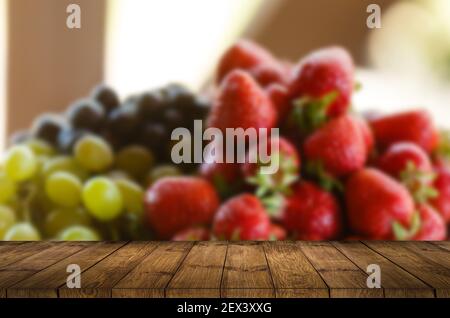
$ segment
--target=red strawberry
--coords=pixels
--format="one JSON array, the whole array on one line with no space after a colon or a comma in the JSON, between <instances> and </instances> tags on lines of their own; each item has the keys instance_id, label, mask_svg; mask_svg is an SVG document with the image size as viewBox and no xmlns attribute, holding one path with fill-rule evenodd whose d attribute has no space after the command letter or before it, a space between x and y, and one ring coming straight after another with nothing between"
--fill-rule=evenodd
<instances>
[{"instance_id":1,"label":"red strawberry","mask_svg":"<svg viewBox=\"0 0 450 318\"><path fill-rule=\"evenodd\" d=\"M339 235L341 231L341 215L338 204L332 194L323 190L312 183L308 182L301 182L294 187L292 195L287 198L287 203L282 215L282 223L286 229L294 234L295 239L302 240L329 240L336 239Z\"/></svg>"},{"instance_id":2,"label":"red strawberry","mask_svg":"<svg viewBox=\"0 0 450 318\"><path fill-rule=\"evenodd\" d=\"M436 168L437 176L433 184L434 188L437 190L438 194L436 198L430 200L430 204L440 213L444 220L448 223L450 222L450 169L443 165Z\"/></svg>"},{"instance_id":3,"label":"red strawberry","mask_svg":"<svg viewBox=\"0 0 450 318\"><path fill-rule=\"evenodd\" d=\"M447 230L446 225L444 221L440 215L432 208L427 205L423 204L417 207L420 214L421 226L419 232L412 238L413 240L428 241L434 241L445 240L447 235Z\"/></svg>"},{"instance_id":4,"label":"red strawberry","mask_svg":"<svg viewBox=\"0 0 450 318\"><path fill-rule=\"evenodd\" d=\"M240 166L238 163L223 163L219 162L213 158L207 157L201 165L199 171L200 171L200 175L210 181L215 187L221 195L226 196L240 189L243 183L241 180L242 178ZM215 155L219 156L221 152L217 152Z\"/></svg>"},{"instance_id":5,"label":"red strawberry","mask_svg":"<svg viewBox=\"0 0 450 318\"><path fill-rule=\"evenodd\" d=\"M291 105L289 100L288 89L284 86L276 83L268 86L266 92L273 104L277 113L277 117L281 123L282 123L288 114Z\"/></svg>"},{"instance_id":6,"label":"red strawberry","mask_svg":"<svg viewBox=\"0 0 450 318\"><path fill-rule=\"evenodd\" d=\"M304 146L304 153L311 167L311 163L320 164L327 173L335 177L344 176L357 170L363 167L368 157L366 143L360 127L360 123L348 114L340 117L333 119L310 135L305 141Z\"/></svg>"},{"instance_id":7,"label":"red strawberry","mask_svg":"<svg viewBox=\"0 0 450 318\"><path fill-rule=\"evenodd\" d=\"M401 173L406 171L408 163L414 165L414 169L421 172L432 172L432 167L431 162L426 152L421 148L415 144L410 142L401 142L390 145L378 160L377 164L378 168L396 178L400 177Z\"/></svg>"},{"instance_id":8,"label":"red strawberry","mask_svg":"<svg viewBox=\"0 0 450 318\"><path fill-rule=\"evenodd\" d=\"M358 123L362 133L364 141L365 141L367 152L369 154L371 153L374 147L375 142L372 130L365 119L359 117L355 117L356 122Z\"/></svg>"},{"instance_id":9,"label":"red strawberry","mask_svg":"<svg viewBox=\"0 0 450 318\"><path fill-rule=\"evenodd\" d=\"M271 227L269 218L259 199L251 194L241 194L241 195L231 198L222 205L215 216L213 224L213 232L216 237L220 239L231 240L269 240Z\"/></svg>"},{"instance_id":10,"label":"red strawberry","mask_svg":"<svg viewBox=\"0 0 450 318\"><path fill-rule=\"evenodd\" d=\"M244 70L250 73L260 84L264 86L274 82L285 82L287 74L286 70L281 63L276 60L270 53L252 41L246 40L240 40L225 52L220 61L218 66L217 77L217 82L219 83L232 71L237 69Z\"/></svg>"},{"instance_id":11,"label":"red strawberry","mask_svg":"<svg viewBox=\"0 0 450 318\"><path fill-rule=\"evenodd\" d=\"M210 239L210 231L204 228L200 227L195 227L193 228L189 228L181 231L176 234L172 239L172 241L206 241Z\"/></svg>"},{"instance_id":12,"label":"red strawberry","mask_svg":"<svg viewBox=\"0 0 450 318\"><path fill-rule=\"evenodd\" d=\"M235 70L230 73L223 81L220 88L219 95L212 108L208 118L208 126L219 128L225 133L226 128L243 128L244 130L248 128L273 128L276 122L276 114L272 103L266 94L252 78L245 71Z\"/></svg>"},{"instance_id":13,"label":"red strawberry","mask_svg":"<svg viewBox=\"0 0 450 318\"><path fill-rule=\"evenodd\" d=\"M148 190L145 196L146 216L150 226L153 228L161 239L169 239L181 230L197 225L208 224L212 221L214 215L219 205L219 200L216 192L212 185L207 181L203 179L194 177L165 177L155 182Z\"/></svg>"},{"instance_id":14,"label":"red strawberry","mask_svg":"<svg viewBox=\"0 0 450 318\"><path fill-rule=\"evenodd\" d=\"M412 231L414 215L414 204L411 196L406 188L394 179L380 171L372 168L367 168L354 173L347 182L345 196L349 222L351 229L358 234L373 239L391 239L398 238L394 233L395 229L402 229L406 228Z\"/></svg>"},{"instance_id":15,"label":"red strawberry","mask_svg":"<svg viewBox=\"0 0 450 318\"><path fill-rule=\"evenodd\" d=\"M270 240L285 240L287 236L286 230L282 227L276 224L271 224L270 229Z\"/></svg>"},{"instance_id":16,"label":"red strawberry","mask_svg":"<svg viewBox=\"0 0 450 318\"><path fill-rule=\"evenodd\" d=\"M371 126L376 140L379 146L384 149L396 142L407 141L415 143L424 149L428 153L432 152L438 145L439 134L435 127L431 117L427 111L423 110L414 110L395 114L377 117L370 121Z\"/></svg>"},{"instance_id":17,"label":"red strawberry","mask_svg":"<svg viewBox=\"0 0 450 318\"><path fill-rule=\"evenodd\" d=\"M327 114L333 117L341 115L345 113L349 107L354 86L354 65L351 56L345 49L338 47L330 47L312 53L304 58L293 71L293 78L290 84L290 94L293 99L304 98L315 100L321 99L332 92L337 94L333 101L327 106Z\"/></svg>"}]
</instances>

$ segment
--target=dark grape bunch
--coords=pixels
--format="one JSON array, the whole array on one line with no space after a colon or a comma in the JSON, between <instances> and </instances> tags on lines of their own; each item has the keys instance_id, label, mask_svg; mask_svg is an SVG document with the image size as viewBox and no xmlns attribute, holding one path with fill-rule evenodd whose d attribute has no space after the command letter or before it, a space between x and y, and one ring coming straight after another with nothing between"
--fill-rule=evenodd
<instances>
[{"instance_id":1,"label":"dark grape bunch","mask_svg":"<svg viewBox=\"0 0 450 318\"><path fill-rule=\"evenodd\" d=\"M193 130L194 119L204 120L208 111L208 104L206 100L192 93L181 85L173 84L162 88L131 97L122 102L113 90L103 85L96 87L88 98L81 99L73 103L64 114L45 114L37 118L29 130L15 134L11 139L10 146L0 161L0 240L25 240L48 239L66 240L135 239L148 239L152 234L144 228L143 215L144 189L161 177L190 172L195 166L175 166L170 159L172 143L170 139L172 129L183 127Z\"/></svg>"}]
</instances>

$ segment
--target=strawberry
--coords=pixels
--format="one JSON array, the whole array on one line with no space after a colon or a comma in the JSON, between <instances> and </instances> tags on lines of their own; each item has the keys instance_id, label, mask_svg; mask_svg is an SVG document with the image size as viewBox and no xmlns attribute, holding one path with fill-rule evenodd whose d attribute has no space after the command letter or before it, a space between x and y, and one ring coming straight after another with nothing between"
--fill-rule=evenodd
<instances>
[{"instance_id":1,"label":"strawberry","mask_svg":"<svg viewBox=\"0 0 450 318\"><path fill-rule=\"evenodd\" d=\"M310 101L319 100L332 93L336 94L332 101L326 105L326 113L328 116L335 117L346 113L350 105L352 92L354 87L354 65L351 56L345 49L338 47L329 47L312 53L300 61L293 71L293 78L289 85L290 95L292 99L296 99L301 98L306 101Z\"/></svg>"},{"instance_id":2,"label":"strawberry","mask_svg":"<svg viewBox=\"0 0 450 318\"><path fill-rule=\"evenodd\" d=\"M370 121L370 124L374 133L375 138L379 146L384 149L396 142L407 141L415 143L422 148L428 153L430 153L437 147L439 139L439 135L433 122L431 117L427 111L423 110L412 110L414 111L403 112L395 114L376 117Z\"/></svg>"},{"instance_id":3,"label":"strawberry","mask_svg":"<svg viewBox=\"0 0 450 318\"><path fill-rule=\"evenodd\" d=\"M245 162L241 166L242 173L248 183L257 187L256 194L263 202L267 210L272 216L277 217L284 202L284 195L290 193L290 186L298 179L300 170L300 158L295 147L288 141L282 137L272 138L265 145L267 148L265 151L270 158L270 162L273 166L277 165L278 169L275 173L269 174L262 169L269 164L263 164L259 162L259 147L264 147L263 144L255 145L248 150ZM279 150L273 151L272 146ZM256 163L251 161L257 161Z\"/></svg>"},{"instance_id":4,"label":"strawberry","mask_svg":"<svg viewBox=\"0 0 450 318\"><path fill-rule=\"evenodd\" d=\"M289 111L290 105L288 90L285 86L275 83L268 86L265 90L268 96L271 100L274 106L277 113L277 117L280 123L284 122L285 119Z\"/></svg>"},{"instance_id":5,"label":"strawberry","mask_svg":"<svg viewBox=\"0 0 450 318\"><path fill-rule=\"evenodd\" d=\"M358 124L362 133L365 143L368 155L369 153L370 155L373 150L375 143L373 133L369 125L365 119L360 117L355 117L355 120Z\"/></svg>"},{"instance_id":6,"label":"strawberry","mask_svg":"<svg viewBox=\"0 0 450 318\"><path fill-rule=\"evenodd\" d=\"M210 181L221 195L221 196L226 197L240 189L243 183L241 182L242 178L240 166L238 163L222 163L217 160L212 160L216 158L207 157L200 167L199 171L201 176L205 178ZM219 156L220 152L213 155ZM212 154L208 154L209 156Z\"/></svg>"},{"instance_id":7,"label":"strawberry","mask_svg":"<svg viewBox=\"0 0 450 318\"><path fill-rule=\"evenodd\" d=\"M377 163L378 168L396 178L399 178L402 173L407 170L408 163L413 165L416 170L421 172L428 173L432 171L432 165L427 153L421 148L415 144L410 142L399 142L393 144L387 148L385 152L378 158Z\"/></svg>"},{"instance_id":8,"label":"strawberry","mask_svg":"<svg viewBox=\"0 0 450 318\"><path fill-rule=\"evenodd\" d=\"M193 227L195 228L190 228L183 230L179 232L174 236L173 235L172 241L206 241L210 239L210 234L209 230L206 229L201 227Z\"/></svg>"},{"instance_id":9,"label":"strawberry","mask_svg":"<svg viewBox=\"0 0 450 318\"><path fill-rule=\"evenodd\" d=\"M444 221L440 215L432 208L428 205L422 204L418 206L418 210L420 214L421 224L420 229L417 234L412 237L413 240L426 241L434 241L445 240L447 235L447 230L446 225Z\"/></svg>"},{"instance_id":10,"label":"strawberry","mask_svg":"<svg viewBox=\"0 0 450 318\"><path fill-rule=\"evenodd\" d=\"M349 115L345 115L331 120L326 124L317 130L306 139L303 146L305 156L307 160L308 170L314 174L322 174L322 169L328 174L334 177L339 177L347 175L363 167L368 157L366 142L362 133L359 122Z\"/></svg>"},{"instance_id":11,"label":"strawberry","mask_svg":"<svg viewBox=\"0 0 450 318\"><path fill-rule=\"evenodd\" d=\"M267 51L252 41L246 40L240 40L226 51L222 57L218 65L217 76L217 82L220 83L231 71L238 69L247 71L263 86L276 82L282 83L286 81L287 73L285 67L279 62Z\"/></svg>"},{"instance_id":12,"label":"strawberry","mask_svg":"<svg viewBox=\"0 0 450 318\"><path fill-rule=\"evenodd\" d=\"M174 236L177 232L196 225L209 224L212 220L215 213L219 205L219 200L216 191L210 183L202 178L192 177L164 177L155 182L147 191L145 197L146 216L148 223L155 231L161 239L169 239Z\"/></svg>"},{"instance_id":13,"label":"strawberry","mask_svg":"<svg viewBox=\"0 0 450 318\"><path fill-rule=\"evenodd\" d=\"M330 240L338 238L342 228L341 221L341 215L338 203L331 193L323 190L310 182L302 182L293 187L293 194L287 198L287 203L282 215L282 223L287 230L293 234L295 239L302 240Z\"/></svg>"},{"instance_id":14,"label":"strawberry","mask_svg":"<svg viewBox=\"0 0 450 318\"><path fill-rule=\"evenodd\" d=\"M407 189L400 183L391 177L376 169L372 168L367 168L354 173L347 182L346 187L345 198L347 209L350 228L357 234L373 239L401 239L404 235L399 232L414 233L417 231L417 220L413 200Z\"/></svg>"},{"instance_id":15,"label":"strawberry","mask_svg":"<svg viewBox=\"0 0 450 318\"><path fill-rule=\"evenodd\" d=\"M258 198L250 194L242 194L226 201L219 209L215 216L213 224L213 232L216 237L220 239L231 240L269 240L271 232L270 220L263 206Z\"/></svg>"},{"instance_id":16,"label":"strawberry","mask_svg":"<svg viewBox=\"0 0 450 318\"><path fill-rule=\"evenodd\" d=\"M415 144L410 142L400 142L391 145L387 149L377 160L377 167L388 174L402 182L409 190L416 202L421 203L427 202L431 198L435 198L437 195L436 189L433 188L432 184L436 176L432 169L432 165L427 153L421 148Z\"/></svg>"},{"instance_id":17,"label":"strawberry","mask_svg":"<svg viewBox=\"0 0 450 318\"><path fill-rule=\"evenodd\" d=\"M275 224L271 224L270 227L270 240L278 241L280 240L284 240L287 238L287 234L285 229L279 225Z\"/></svg>"},{"instance_id":18,"label":"strawberry","mask_svg":"<svg viewBox=\"0 0 450 318\"><path fill-rule=\"evenodd\" d=\"M440 213L444 220L448 223L450 222L450 169L446 166L442 165L435 168L437 176L433 184L434 188L437 190L438 194L435 198L430 200L430 204Z\"/></svg>"},{"instance_id":19,"label":"strawberry","mask_svg":"<svg viewBox=\"0 0 450 318\"><path fill-rule=\"evenodd\" d=\"M253 128L257 129L262 128L273 128L276 122L276 114L272 103L266 94L250 76L247 72L236 70L230 73L223 81L220 88L218 96L213 105L208 118L208 126L219 128L224 134L227 128L243 128L241 129Z\"/></svg>"}]
</instances>

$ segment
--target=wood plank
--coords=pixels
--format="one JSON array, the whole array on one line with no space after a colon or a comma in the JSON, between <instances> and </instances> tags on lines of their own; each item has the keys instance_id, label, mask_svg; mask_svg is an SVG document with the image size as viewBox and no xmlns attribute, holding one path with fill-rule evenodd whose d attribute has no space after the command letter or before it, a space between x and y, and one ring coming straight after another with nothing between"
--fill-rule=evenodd
<instances>
[{"instance_id":1,"label":"wood plank","mask_svg":"<svg viewBox=\"0 0 450 318\"><path fill-rule=\"evenodd\" d=\"M297 242L297 244L330 288L330 297L336 297L340 298L347 297L383 297L383 289L372 289L368 288L366 282L368 274L360 269L333 246L327 242Z\"/></svg>"},{"instance_id":2,"label":"wood plank","mask_svg":"<svg viewBox=\"0 0 450 318\"><path fill-rule=\"evenodd\" d=\"M308 260L299 248L294 242L284 241L278 242L265 242L263 246L265 251L271 274L273 279L276 295L276 297L289 298L291 297L300 298L320 297L325 298L329 297L329 291L327 286L321 277Z\"/></svg>"},{"instance_id":3,"label":"wood plank","mask_svg":"<svg viewBox=\"0 0 450 318\"><path fill-rule=\"evenodd\" d=\"M59 296L63 298L89 298L96 297L109 298L113 287L129 272L136 266L150 253L156 248L157 243L153 242L148 242L138 241L129 243L108 256L87 270L82 274L81 281L82 287L79 289L71 289L64 285L59 290Z\"/></svg>"},{"instance_id":4,"label":"wood plank","mask_svg":"<svg viewBox=\"0 0 450 318\"><path fill-rule=\"evenodd\" d=\"M41 251L37 251L36 253L11 264L9 264L3 267L2 270L12 270L16 271L20 270L29 271L34 271L36 272L61 260L75 253L88 246L89 246L89 242L53 242L50 246Z\"/></svg>"},{"instance_id":5,"label":"wood plank","mask_svg":"<svg viewBox=\"0 0 450 318\"><path fill-rule=\"evenodd\" d=\"M381 270L381 284L384 289L385 297L434 297L434 289L427 285L417 278L396 265L384 257L369 248L360 242L356 241L343 241L341 242L332 242L333 245L363 271L367 271L368 265L373 264L379 265Z\"/></svg>"},{"instance_id":6,"label":"wood plank","mask_svg":"<svg viewBox=\"0 0 450 318\"><path fill-rule=\"evenodd\" d=\"M3 245L4 249L0 255L0 270L7 266L46 249L54 245L54 242L42 241L44 242L23 242L22 244L14 245Z\"/></svg>"},{"instance_id":7,"label":"wood plank","mask_svg":"<svg viewBox=\"0 0 450 318\"><path fill-rule=\"evenodd\" d=\"M274 288L272 279L262 244L255 242L244 242L240 243L229 243L228 250L224 270L221 289L221 293L222 297L241 297L252 298L275 297Z\"/></svg>"},{"instance_id":8,"label":"wood plank","mask_svg":"<svg viewBox=\"0 0 450 318\"><path fill-rule=\"evenodd\" d=\"M159 242L157 247L138 265L132 270L115 285L112 291L112 297L165 297L164 290L192 247L193 242Z\"/></svg>"},{"instance_id":9,"label":"wood plank","mask_svg":"<svg viewBox=\"0 0 450 318\"><path fill-rule=\"evenodd\" d=\"M431 259L418 250L414 251L406 247L407 246L406 242L388 242L368 241L364 241L364 244L381 254L402 268L423 281L437 290L438 289L442 289L444 293L450 289L450 268L448 268Z\"/></svg>"},{"instance_id":10,"label":"wood plank","mask_svg":"<svg viewBox=\"0 0 450 318\"><path fill-rule=\"evenodd\" d=\"M221 282L227 251L227 242L199 242L195 244L189 253L177 272L172 279L166 289L166 296L169 297L220 297L220 290Z\"/></svg>"},{"instance_id":11,"label":"wood plank","mask_svg":"<svg viewBox=\"0 0 450 318\"><path fill-rule=\"evenodd\" d=\"M101 260L119 248L124 245L124 243L114 242L102 242L98 243L94 243L88 247L54 264L16 284L7 289L7 296L12 298L21 297L39 297L54 298L58 296L57 288L65 284L69 274L66 270L69 264L76 264L80 266L82 272L83 272Z\"/></svg>"},{"instance_id":12,"label":"wood plank","mask_svg":"<svg viewBox=\"0 0 450 318\"><path fill-rule=\"evenodd\" d=\"M430 243L443 249L447 251L450 251L450 241L437 241L435 242L430 242Z\"/></svg>"}]
</instances>

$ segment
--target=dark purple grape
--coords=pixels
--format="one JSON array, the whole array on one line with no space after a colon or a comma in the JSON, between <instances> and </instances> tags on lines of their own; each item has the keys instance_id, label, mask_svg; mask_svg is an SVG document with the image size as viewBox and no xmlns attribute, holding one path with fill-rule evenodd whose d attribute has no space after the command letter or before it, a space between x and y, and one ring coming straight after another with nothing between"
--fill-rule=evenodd
<instances>
[{"instance_id":1,"label":"dark purple grape","mask_svg":"<svg viewBox=\"0 0 450 318\"><path fill-rule=\"evenodd\" d=\"M57 145L58 140L58 136L61 131L68 128L69 126L65 120L61 116L52 114L44 114L39 117L34 121L32 126L31 133L34 137L44 140L53 145Z\"/></svg>"},{"instance_id":2,"label":"dark purple grape","mask_svg":"<svg viewBox=\"0 0 450 318\"><path fill-rule=\"evenodd\" d=\"M101 128L105 118L105 112L101 105L97 101L90 99L84 99L76 102L70 107L67 113L67 116L73 127L80 130L97 131Z\"/></svg>"},{"instance_id":3,"label":"dark purple grape","mask_svg":"<svg viewBox=\"0 0 450 318\"><path fill-rule=\"evenodd\" d=\"M114 90L109 87L105 85L101 84L94 88L94 89L91 94L92 99L93 99L100 103L100 104L107 113L111 112L112 110L117 108L120 104L120 102L119 98Z\"/></svg>"},{"instance_id":4,"label":"dark purple grape","mask_svg":"<svg viewBox=\"0 0 450 318\"><path fill-rule=\"evenodd\" d=\"M134 135L139 133L138 128L140 124L140 119L136 109L135 104L128 104L114 110L109 114L108 119L108 123L107 128L115 135L120 136L124 138L130 138Z\"/></svg>"},{"instance_id":5,"label":"dark purple grape","mask_svg":"<svg viewBox=\"0 0 450 318\"><path fill-rule=\"evenodd\" d=\"M164 108L164 100L162 95L157 91L153 91L145 93L138 98L136 102L137 111L139 116L141 116L146 119L150 119L156 121L161 119L162 111Z\"/></svg>"},{"instance_id":6,"label":"dark purple grape","mask_svg":"<svg viewBox=\"0 0 450 318\"><path fill-rule=\"evenodd\" d=\"M173 83L168 85L160 90L161 93L167 101L171 103L176 100L179 96L187 95L191 95L190 91L184 86L180 84L177 83Z\"/></svg>"},{"instance_id":7,"label":"dark purple grape","mask_svg":"<svg viewBox=\"0 0 450 318\"><path fill-rule=\"evenodd\" d=\"M154 155L160 156L163 151L165 150L165 145L169 143L170 139L169 133L164 125L160 123L149 123L143 127L141 134L139 139L141 144L145 146L151 150L156 154Z\"/></svg>"},{"instance_id":8,"label":"dark purple grape","mask_svg":"<svg viewBox=\"0 0 450 318\"><path fill-rule=\"evenodd\" d=\"M174 129L180 127L186 127L188 126L183 115L183 113L176 109L172 107L165 109L163 120L166 127L170 132Z\"/></svg>"},{"instance_id":9,"label":"dark purple grape","mask_svg":"<svg viewBox=\"0 0 450 318\"><path fill-rule=\"evenodd\" d=\"M58 149L62 152L68 154L72 152L74 146L78 140L87 134L88 134L88 132L81 130L76 130L69 128L68 128L61 131L60 132L58 136Z\"/></svg>"}]
</instances>

